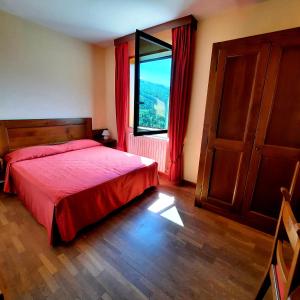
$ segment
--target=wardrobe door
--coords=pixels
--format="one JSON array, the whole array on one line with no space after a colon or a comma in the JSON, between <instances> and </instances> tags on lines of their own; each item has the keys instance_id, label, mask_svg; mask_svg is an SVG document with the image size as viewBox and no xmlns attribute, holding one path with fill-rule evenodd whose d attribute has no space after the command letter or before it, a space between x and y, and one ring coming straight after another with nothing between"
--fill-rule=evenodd
<instances>
[{"instance_id":1,"label":"wardrobe door","mask_svg":"<svg viewBox=\"0 0 300 300\"><path fill-rule=\"evenodd\" d=\"M289 187L291 183L292 177L296 163L300 158L300 40L299 35L294 37L282 37L272 45L269 66L267 72L262 104L254 147L251 160L245 198L244 209L244 214L251 224L265 231L273 232L275 228L280 209L282 198L280 191L281 186ZM295 194L299 194L300 186L296 186Z\"/></svg>"},{"instance_id":2,"label":"wardrobe door","mask_svg":"<svg viewBox=\"0 0 300 300\"><path fill-rule=\"evenodd\" d=\"M204 128L196 196L196 204L203 206L218 212L229 213L241 210L241 204L244 194L247 175L261 101L263 86L268 60L270 48L269 44L244 43L243 41L232 41L214 45L212 58Z\"/></svg>"}]
</instances>

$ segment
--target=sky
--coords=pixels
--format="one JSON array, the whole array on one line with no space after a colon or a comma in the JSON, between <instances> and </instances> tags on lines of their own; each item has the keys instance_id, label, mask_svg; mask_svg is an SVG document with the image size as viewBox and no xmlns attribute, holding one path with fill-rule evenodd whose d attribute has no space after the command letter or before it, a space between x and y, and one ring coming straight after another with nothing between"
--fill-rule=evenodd
<instances>
[{"instance_id":1,"label":"sky","mask_svg":"<svg viewBox=\"0 0 300 300\"><path fill-rule=\"evenodd\" d=\"M169 88L170 88L171 65L171 58L166 58L168 59L156 60L157 61L144 62L140 64L140 79L154 83L163 85Z\"/></svg>"}]
</instances>

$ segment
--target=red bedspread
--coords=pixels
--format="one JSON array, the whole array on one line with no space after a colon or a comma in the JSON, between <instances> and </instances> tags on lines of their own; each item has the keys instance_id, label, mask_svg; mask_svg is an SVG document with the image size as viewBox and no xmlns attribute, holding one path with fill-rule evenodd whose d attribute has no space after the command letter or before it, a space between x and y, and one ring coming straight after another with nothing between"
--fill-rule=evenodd
<instances>
[{"instance_id":1,"label":"red bedspread","mask_svg":"<svg viewBox=\"0 0 300 300\"><path fill-rule=\"evenodd\" d=\"M152 160L98 145L93 144L80 147L66 147L67 144L56 146L47 146L46 156L40 154L44 150L38 149L38 155L19 154L15 157L8 156L7 178L4 191L15 191L26 207L39 222L46 227L50 243L53 243L53 228L56 222L60 237L64 241L71 241L80 229L99 220L112 211L120 207L142 193L147 188L158 184L157 163Z\"/></svg>"}]
</instances>

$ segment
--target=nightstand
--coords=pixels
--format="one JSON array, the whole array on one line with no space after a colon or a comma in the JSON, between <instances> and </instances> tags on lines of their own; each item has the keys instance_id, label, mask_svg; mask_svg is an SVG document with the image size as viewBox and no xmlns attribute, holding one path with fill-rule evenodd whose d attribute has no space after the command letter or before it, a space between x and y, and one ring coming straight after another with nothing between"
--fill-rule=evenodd
<instances>
[{"instance_id":1,"label":"nightstand","mask_svg":"<svg viewBox=\"0 0 300 300\"><path fill-rule=\"evenodd\" d=\"M117 144L117 142L116 140L111 138L107 139L104 139L102 135L102 132L108 128L105 128L101 129L93 129L92 131L93 139L98 142L102 143L104 146L112 148L116 148Z\"/></svg>"},{"instance_id":2,"label":"nightstand","mask_svg":"<svg viewBox=\"0 0 300 300\"><path fill-rule=\"evenodd\" d=\"M104 146L112 148L116 148L117 144L117 141L116 140L111 138L107 139L103 139L99 138L101 139L96 139L96 141L102 143Z\"/></svg>"}]
</instances>

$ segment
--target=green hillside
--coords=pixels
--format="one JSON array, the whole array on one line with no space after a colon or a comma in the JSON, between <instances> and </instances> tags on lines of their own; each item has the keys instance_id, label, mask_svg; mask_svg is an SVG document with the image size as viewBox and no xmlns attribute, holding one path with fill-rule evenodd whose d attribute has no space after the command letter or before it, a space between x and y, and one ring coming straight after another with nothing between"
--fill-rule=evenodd
<instances>
[{"instance_id":1,"label":"green hillside","mask_svg":"<svg viewBox=\"0 0 300 300\"><path fill-rule=\"evenodd\" d=\"M141 80L140 83L140 119L139 126L144 127L156 128L163 129L167 129L168 125L169 103L169 89L165 86Z\"/></svg>"}]
</instances>

